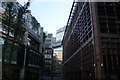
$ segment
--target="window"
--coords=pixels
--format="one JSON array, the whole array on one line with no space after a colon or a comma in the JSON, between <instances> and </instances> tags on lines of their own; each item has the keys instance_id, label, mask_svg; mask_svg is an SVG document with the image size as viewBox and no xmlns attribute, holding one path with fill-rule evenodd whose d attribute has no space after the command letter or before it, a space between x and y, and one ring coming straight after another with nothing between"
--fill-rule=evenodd
<instances>
[{"instance_id":1,"label":"window","mask_svg":"<svg viewBox=\"0 0 120 80\"><path fill-rule=\"evenodd\" d=\"M53 56L46 54L48 55L45 55L46 60L47 59L51 59L52 57Z\"/></svg>"},{"instance_id":2,"label":"window","mask_svg":"<svg viewBox=\"0 0 120 80\"><path fill-rule=\"evenodd\" d=\"M45 60L46 63L51 63L51 60Z\"/></svg>"},{"instance_id":3,"label":"window","mask_svg":"<svg viewBox=\"0 0 120 80\"><path fill-rule=\"evenodd\" d=\"M52 40L47 40L45 41L50 42Z\"/></svg>"},{"instance_id":4,"label":"window","mask_svg":"<svg viewBox=\"0 0 120 80\"><path fill-rule=\"evenodd\" d=\"M4 44L4 39L2 38L0 38L0 44Z\"/></svg>"},{"instance_id":5,"label":"window","mask_svg":"<svg viewBox=\"0 0 120 80\"><path fill-rule=\"evenodd\" d=\"M110 41L110 42L117 43L119 42L119 39L115 38L111 38Z\"/></svg>"},{"instance_id":6,"label":"window","mask_svg":"<svg viewBox=\"0 0 120 80\"><path fill-rule=\"evenodd\" d=\"M117 33L117 26L114 24L109 24L109 33ZM110 23L111 23L111 22L110 21Z\"/></svg>"},{"instance_id":7,"label":"window","mask_svg":"<svg viewBox=\"0 0 120 80\"><path fill-rule=\"evenodd\" d=\"M52 49L47 49L46 48L45 53L52 53Z\"/></svg>"},{"instance_id":8,"label":"window","mask_svg":"<svg viewBox=\"0 0 120 80\"><path fill-rule=\"evenodd\" d=\"M107 25L106 23L100 23L100 32L103 33L107 33L108 32Z\"/></svg>"},{"instance_id":9,"label":"window","mask_svg":"<svg viewBox=\"0 0 120 80\"><path fill-rule=\"evenodd\" d=\"M109 42L109 38L103 38L102 37L101 42Z\"/></svg>"}]
</instances>

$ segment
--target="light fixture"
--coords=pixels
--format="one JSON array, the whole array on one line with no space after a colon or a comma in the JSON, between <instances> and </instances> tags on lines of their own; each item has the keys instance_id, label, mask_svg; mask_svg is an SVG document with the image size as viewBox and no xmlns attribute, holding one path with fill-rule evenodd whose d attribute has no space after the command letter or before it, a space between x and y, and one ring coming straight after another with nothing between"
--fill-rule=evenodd
<instances>
[{"instance_id":1,"label":"light fixture","mask_svg":"<svg viewBox=\"0 0 120 80\"><path fill-rule=\"evenodd\" d=\"M102 68L103 67L103 63L101 63Z\"/></svg>"},{"instance_id":2,"label":"light fixture","mask_svg":"<svg viewBox=\"0 0 120 80\"><path fill-rule=\"evenodd\" d=\"M82 70L82 67L81 68Z\"/></svg>"},{"instance_id":3,"label":"light fixture","mask_svg":"<svg viewBox=\"0 0 120 80\"><path fill-rule=\"evenodd\" d=\"M97 64L94 64L94 68L96 65Z\"/></svg>"}]
</instances>

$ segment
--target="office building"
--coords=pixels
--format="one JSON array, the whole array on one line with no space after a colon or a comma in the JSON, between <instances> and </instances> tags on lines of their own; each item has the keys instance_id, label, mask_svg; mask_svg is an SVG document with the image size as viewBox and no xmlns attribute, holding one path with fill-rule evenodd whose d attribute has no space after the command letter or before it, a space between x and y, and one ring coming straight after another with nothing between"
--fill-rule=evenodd
<instances>
[{"instance_id":1,"label":"office building","mask_svg":"<svg viewBox=\"0 0 120 80\"><path fill-rule=\"evenodd\" d=\"M65 31L65 32L63 40L63 70L64 78L66 78L69 80L119 80L120 78L120 53L120 9L120 2L73 2L73 3L69 17ZM86 1L88 0L84 0Z\"/></svg>"},{"instance_id":2,"label":"office building","mask_svg":"<svg viewBox=\"0 0 120 80\"><path fill-rule=\"evenodd\" d=\"M17 2L3 2L2 5L5 11L4 17L2 18L3 20L2 26L2 30L0 32L1 39L2 41L0 45L2 45L2 79L13 80L17 80L21 79L28 80L35 80L41 77L43 65L44 56L43 55L41 52L42 52L42 43L43 33L42 29L40 25L36 19L36 18L31 15L31 11L29 10L26 11L28 12L24 14L24 20L25 20L23 25L22 28L20 28L22 26L17 25L17 26L11 26L11 24L15 23L16 20L16 23L18 18L14 17L13 18L13 13L16 16L18 16L17 15L19 11L20 7L23 7ZM8 9L11 10L11 13L7 12ZM8 22L7 24L7 21L12 21L13 20L15 21L13 22ZM21 34L19 33L23 31L24 34L22 36L22 32ZM19 32L17 32L16 33L15 28L17 28L16 30ZM6 16L8 17L8 18L9 20L7 20ZM11 15L12 16L7 16L9 15ZM19 26L19 28L17 27L18 26ZM10 9L11 7L12 9ZM5 15L6 13L7 15ZM10 19L9 18L11 18L11 20ZM12 11L13 9L13 12Z\"/></svg>"},{"instance_id":3,"label":"office building","mask_svg":"<svg viewBox=\"0 0 120 80\"><path fill-rule=\"evenodd\" d=\"M2 15L4 13L4 9L2 8L2 3L1 0L0 0L0 32L2 31ZM0 35L0 66L2 66L2 45L1 45L3 43L3 39L1 38L1 35ZM0 79L2 79L2 67L0 67ZM1 34L1 33L0 33Z\"/></svg>"},{"instance_id":4,"label":"office building","mask_svg":"<svg viewBox=\"0 0 120 80\"><path fill-rule=\"evenodd\" d=\"M59 29L56 31L56 40L54 44L53 42L53 74L52 72L53 76L57 77L61 77L62 75L62 64L63 56L63 52L62 41L65 29L65 27L63 27Z\"/></svg>"},{"instance_id":5,"label":"office building","mask_svg":"<svg viewBox=\"0 0 120 80\"><path fill-rule=\"evenodd\" d=\"M44 76L50 77L52 72L52 66L53 52L52 46L53 40L53 35L50 33L46 33L45 43L44 46L45 44L44 55L44 61L45 59L44 66Z\"/></svg>"}]
</instances>

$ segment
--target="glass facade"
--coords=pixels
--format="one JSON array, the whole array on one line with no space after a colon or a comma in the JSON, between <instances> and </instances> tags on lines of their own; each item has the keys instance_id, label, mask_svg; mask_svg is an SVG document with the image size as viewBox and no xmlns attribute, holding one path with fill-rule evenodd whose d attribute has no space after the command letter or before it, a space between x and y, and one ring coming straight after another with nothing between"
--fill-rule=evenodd
<instances>
[{"instance_id":1,"label":"glass facade","mask_svg":"<svg viewBox=\"0 0 120 80\"><path fill-rule=\"evenodd\" d=\"M56 31L56 42L61 42L62 41L65 29L65 27L64 27L60 28L60 29Z\"/></svg>"},{"instance_id":2,"label":"glass facade","mask_svg":"<svg viewBox=\"0 0 120 80\"><path fill-rule=\"evenodd\" d=\"M20 69L23 65L24 55L24 50L25 46L21 44L16 42L13 44L13 42L9 40L6 42L6 39L3 38L4 41L5 39L5 41L2 45L2 67L3 65L2 71L3 75L1 76L5 79L8 78L8 80L10 79L14 80L15 79L19 79L19 73Z\"/></svg>"},{"instance_id":3,"label":"glass facade","mask_svg":"<svg viewBox=\"0 0 120 80\"><path fill-rule=\"evenodd\" d=\"M41 68L43 64L42 61L43 63L43 55L41 55L43 54L39 55L40 53L30 48L26 49L28 50L27 54L28 52L27 57L27 66L30 67L37 68Z\"/></svg>"}]
</instances>

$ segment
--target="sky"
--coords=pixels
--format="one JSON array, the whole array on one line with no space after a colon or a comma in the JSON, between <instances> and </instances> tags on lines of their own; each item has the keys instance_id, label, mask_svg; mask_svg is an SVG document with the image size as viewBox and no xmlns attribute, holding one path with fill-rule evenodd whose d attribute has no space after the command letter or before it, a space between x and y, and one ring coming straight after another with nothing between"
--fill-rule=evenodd
<instances>
[{"instance_id":1,"label":"sky","mask_svg":"<svg viewBox=\"0 0 120 80\"><path fill-rule=\"evenodd\" d=\"M60 0L62 1L57 0L59 1L55 0L57 1L52 0L54 1L46 1L48 0L44 1L46 0L42 1L37 1L33 0L33 2L32 0L30 6L29 10L30 9L33 16L37 19L41 26L42 27L44 27L44 31L47 31L49 33L53 33L54 38L56 35L56 30L57 30L62 27L66 26L67 24L68 19L72 5L73 1L69 1L65 0L67 1Z\"/></svg>"}]
</instances>

